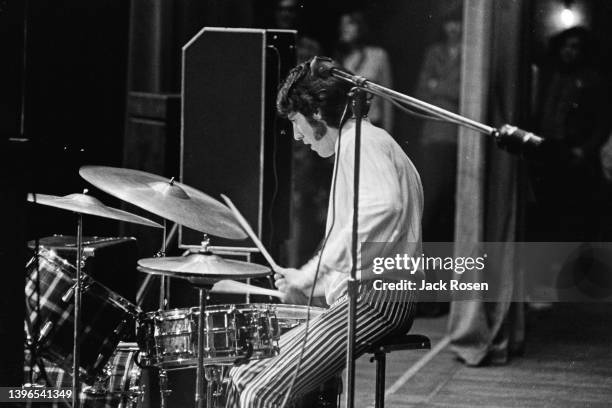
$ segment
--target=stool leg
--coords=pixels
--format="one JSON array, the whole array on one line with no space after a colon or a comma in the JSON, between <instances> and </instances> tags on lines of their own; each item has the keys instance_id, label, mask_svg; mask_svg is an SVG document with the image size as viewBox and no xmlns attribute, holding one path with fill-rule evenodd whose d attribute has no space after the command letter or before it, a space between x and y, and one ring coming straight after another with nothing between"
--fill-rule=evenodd
<instances>
[{"instance_id":1,"label":"stool leg","mask_svg":"<svg viewBox=\"0 0 612 408\"><path fill-rule=\"evenodd\" d=\"M376 361L376 380L375 403L375 408L384 408L385 390L385 383L386 361L386 353L380 352L376 353L374 357Z\"/></svg>"}]
</instances>

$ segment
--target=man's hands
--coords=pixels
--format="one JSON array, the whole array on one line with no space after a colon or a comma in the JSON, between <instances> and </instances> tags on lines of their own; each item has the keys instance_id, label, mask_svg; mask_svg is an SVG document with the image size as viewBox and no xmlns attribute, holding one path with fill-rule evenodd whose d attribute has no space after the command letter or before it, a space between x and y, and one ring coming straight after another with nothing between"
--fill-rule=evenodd
<instances>
[{"instance_id":1,"label":"man's hands","mask_svg":"<svg viewBox=\"0 0 612 408\"><path fill-rule=\"evenodd\" d=\"M307 274L300 270L292 268L282 268L280 267L275 269L275 285L284 296L282 300L284 303L297 304L306 304L308 297L310 291L313 283Z\"/></svg>"}]
</instances>

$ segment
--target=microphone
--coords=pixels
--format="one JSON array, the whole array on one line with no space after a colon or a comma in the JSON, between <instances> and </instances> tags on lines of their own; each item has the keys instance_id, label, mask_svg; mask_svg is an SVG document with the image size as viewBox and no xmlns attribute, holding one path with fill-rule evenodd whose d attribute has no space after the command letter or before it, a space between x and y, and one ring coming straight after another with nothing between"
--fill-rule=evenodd
<instances>
[{"instance_id":1,"label":"microphone","mask_svg":"<svg viewBox=\"0 0 612 408\"><path fill-rule=\"evenodd\" d=\"M506 124L501 127L495 136L498 147L512 154L521 156L527 159L542 159L549 155L548 149L548 145L543 138L532 133L521 129L517 127Z\"/></svg>"},{"instance_id":2,"label":"microphone","mask_svg":"<svg viewBox=\"0 0 612 408\"><path fill-rule=\"evenodd\" d=\"M310 64L310 72L312 76L318 77L324 79L329 78L332 74L333 70L338 70L331 58L315 56L312 60Z\"/></svg>"}]
</instances>

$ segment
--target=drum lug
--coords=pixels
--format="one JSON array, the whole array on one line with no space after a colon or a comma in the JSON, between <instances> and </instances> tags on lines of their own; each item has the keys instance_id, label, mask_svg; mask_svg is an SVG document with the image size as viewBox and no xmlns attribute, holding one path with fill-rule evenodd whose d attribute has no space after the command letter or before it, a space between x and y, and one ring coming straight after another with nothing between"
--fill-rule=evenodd
<instances>
[{"instance_id":1,"label":"drum lug","mask_svg":"<svg viewBox=\"0 0 612 408\"><path fill-rule=\"evenodd\" d=\"M104 359L105 357L104 355L100 353L97 357L95 363L94 362L94 367L98 367ZM111 375L110 370L107 363L107 366L103 369L104 375L107 377Z\"/></svg>"},{"instance_id":2,"label":"drum lug","mask_svg":"<svg viewBox=\"0 0 612 408\"><path fill-rule=\"evenodd\" d=\"M76 281L66 292L61 298L64 303L69 303L71 300L74 294L76 287ZM81 283L82 293L88 290L91 285L91 281L87 280L87 279L88 278L84 277Z\"/></svg>"},{"instance_id":3,"label":"drum lug","mask_svg":"<svg viewBox=\"0 0 612 408\"><path fill-rule=\"evenodd\" d=\"M74 294L76 287L76 283L72 285L61 298L64 303L69 303L71 300Z\"/></svg>"},{"instance_id":4,"label":"drum lug","mask_svg":"<svg viewBox=\"0 0 612 408\"><path fill-rule=\"evenodd\" d=\"M137 385L129 387L129 392L133 401L134 401L141 396L145 394L144 386L135 386ZM172 391L166 390L167 393L170 393Z\"/></svg>"},{"instance_id":5,"label":"drum lug","mask_svg":"<svg viewBox=\"0 0 612 408\"><path fill-rule=\"evenodd\" d=\"M252 343L249 339L245 348L246 350L246 355L243 357L239 358L234 361L234 366L239 366L248 363L253 353L253 345Z\"/></svg>"},{"instance_id":6,"label":"drum lug","mask_svg":"<svg viewBox=\"0 0 612 408\"><path fill-rule=\"evenodd\" d=\"M114 331L114 334L118 335L122 333L120 332L123 332L125 326L127 325L128 321L125 319L124 318Z\"/></svg>"},{"instance_id":7,"label":"drum lug","mask_svg":"<svg viewBox=\"0 0 612 408\"><path fill-rule=\"evenodd\" d=\"M51 321L47 321L41 329L39 333L39 337L38 341L41 342L51 331L53 327L53 323Z\"/></svg>"}]
</instances>

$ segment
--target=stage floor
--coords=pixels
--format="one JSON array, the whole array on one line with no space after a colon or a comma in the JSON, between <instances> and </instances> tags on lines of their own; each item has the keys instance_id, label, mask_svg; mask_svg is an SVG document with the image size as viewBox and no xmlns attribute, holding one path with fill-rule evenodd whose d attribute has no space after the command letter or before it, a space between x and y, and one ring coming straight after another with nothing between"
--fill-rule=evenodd
<instances>
[{"instance_id":1,"label":"stage floor","mask_svg":"<svg viewBox=\"0 0 612 408\"><path fill-rule=\"evenodd\" d=\"M513 358L507 366L469 368L457 361L447 347L437 347L441 350L436 353L436 345L443 346L445 342L446 316L433 319L417 318L412 332L428 335L432 341L432 351L419 350L393 353L387 360L386 390L386 408L470 407L556 407L612 407L612 304L555 304L552 309L545 311L529 311L527 317L527 337L524 356ZM375 378L374 363L370 363L368 357L364 356L358 361L356 384L356 407L361 408L373 407L374 384Z\"/></svg>"}]
</instances>

